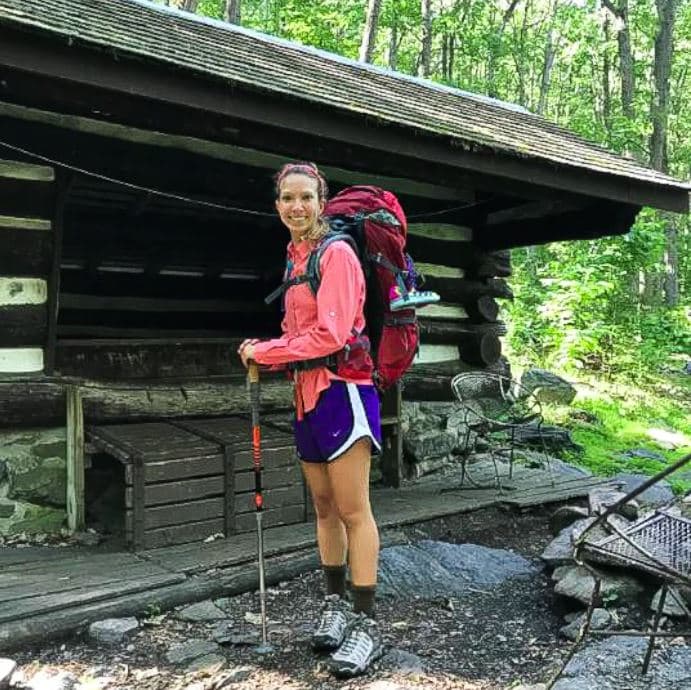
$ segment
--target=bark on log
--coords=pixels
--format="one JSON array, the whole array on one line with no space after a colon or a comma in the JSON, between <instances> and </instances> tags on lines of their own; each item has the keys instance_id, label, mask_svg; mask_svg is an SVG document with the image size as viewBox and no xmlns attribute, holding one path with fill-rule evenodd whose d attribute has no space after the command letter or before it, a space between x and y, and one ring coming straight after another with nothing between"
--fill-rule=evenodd
<instances>
[{"instance_id":1,"label":"bark on log","mask_svg":"<svg viewBox=\"0 0 691 690\"><path fill-rule=\"evenodd\" d=\"M424 288L438 292L444 301L466 303L477 299L482 296L486 296L502 298L513 299L513 292L504 279L475 280L461 279L434 275L422 271L424 278Z\"/></svg>"},{"instance_id":2,"label":"bark on log","mask_svg":"<svg viewBox=\"0 0 691 690\"><path fill-rule=\"evenodd\" d=\"M497 362L490 366L484 367L475 367L461 361L417 366L405 375L404 379L403 396L404 400L423 401L450 401L454 400L451 388L451 380L456 374L464 371L481 370L510 376L510 367L508 361L505 357L501 357Z\"/></svg>"},{"instance_id":3,"label":"bark on log","mask_svg":"<svg viewBox=\"0 0 691 690\"><path fill-rule=\"evenodd\" d=\"M419 318L420 333L422 342L432 344L448 344L458 343L468 334L489 334L499 337L506 335L507 331L506 325L502 322L473 324L468 320L436 320Z\"/></svg>"},{"instance_id":4,"label":"bark on log","mask_svg":"<svg viewBox=\"0 0 691 690\"><path fill-rule=\"evenodd\" d=\"M501 340L496 335L485 333L469 334L459 342L459 349L462 360L468 363L483 366L491 365L497 362L501 356L502 352Z\"/></svg>"},{"instance_id":5,"label":"bark on log","mask_svg":"<svg viewBox=\"0 0 691 690\"><path fill-rule=\"evenodd\" d=\"M127 385L100 383L70 379L56 382L25 381L0 383L0 428L42 426L63 426L65 418L65 387L69 384L78 385L82 395L86 423L115 422L197 416L218 416L248 412L248 401L245 383L243 377L211 382L197 382L174 384ZM262 381L261 394L262 407L265 411L290 409L292 403L292 391L289 382L274 377Z\"/></svg>"},{"instance_id":6,"label":"bark on log","mask_svg":"<svg viewBox=\"0 0 691 690\"><path fill-rule=\"evenodd\" d=\"M492 297L485 295L474 301L464 304L464 308L470 320L476 323L487 322L495 322L499 314L499 305Z\"/></svg>"}]
</instances>

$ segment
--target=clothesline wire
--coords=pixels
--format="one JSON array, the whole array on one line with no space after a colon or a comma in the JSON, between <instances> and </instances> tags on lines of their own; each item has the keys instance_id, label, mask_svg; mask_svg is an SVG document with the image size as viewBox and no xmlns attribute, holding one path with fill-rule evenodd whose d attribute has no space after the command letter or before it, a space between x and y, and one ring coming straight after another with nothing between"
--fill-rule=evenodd
<instances>
[{"instance_id":1,"label":"clothesline wire","mask_svg":"<svg viewBox=\"0 0 691 690\"><path fill-rule=\"evenodd\" d=\"M4 141L0 140L0 146L37 160L90 177L149 194L186 203L229 212L265 217L275 217L275 212L267 212L230 206L207 201L165 191L131 182L99 173L37 153ZM442 215L482 205L478 203L470 203L435 211L409 215L407 219L425 218Z\"/></svg>"}]
</instances>

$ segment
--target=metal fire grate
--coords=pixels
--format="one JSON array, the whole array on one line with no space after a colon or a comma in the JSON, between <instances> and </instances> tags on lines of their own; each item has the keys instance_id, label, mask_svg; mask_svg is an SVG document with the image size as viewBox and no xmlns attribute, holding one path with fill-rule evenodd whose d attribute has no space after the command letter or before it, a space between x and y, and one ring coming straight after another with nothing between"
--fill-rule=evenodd
<instances>
[{"instance_id":1,"label":"metal fire grate","mask_svg":"<svg viewBox=\"0 0 691 690\"><path fill-rule=\"evenodd\" d=\"M691 520L662 511L658 511L641 519L626 529L593 543L586 541L583 546L583 551L596 561L636 568L667 579L674 579L691 584Z\"/></svg>"}]
</instances>

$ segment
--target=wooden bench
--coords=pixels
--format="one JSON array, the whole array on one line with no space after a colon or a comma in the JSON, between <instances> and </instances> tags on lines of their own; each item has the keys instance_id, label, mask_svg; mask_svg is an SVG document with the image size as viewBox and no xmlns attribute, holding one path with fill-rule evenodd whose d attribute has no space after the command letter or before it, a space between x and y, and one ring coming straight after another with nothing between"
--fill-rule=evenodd
<instances>
[{"instance_id":1,"label":"wooden bench","mask_svg":"<svg viewBox=\"0 0 691 690\"><path fill-rule=\"evenodd\" d=\"M201 540L218 533L227 535L250 531L255 528L254 505L254 477L251 457L249 420L241 416L209 419L179 420L94 426L87 429L86 436L93 447L116 458L125 465L125 527L127 542L133 549L146 549ZM262 479L265 501L264 526L274 526L303 522L308 519L305 485L297 462L292 435L268 424L262 427L263 465Z\"/></svg>"}]
</instances>

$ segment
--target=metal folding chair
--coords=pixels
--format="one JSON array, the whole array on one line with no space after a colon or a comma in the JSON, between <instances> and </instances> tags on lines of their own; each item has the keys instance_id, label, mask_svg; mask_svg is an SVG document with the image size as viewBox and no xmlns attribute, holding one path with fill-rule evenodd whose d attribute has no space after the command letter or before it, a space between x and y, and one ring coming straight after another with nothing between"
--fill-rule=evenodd
<instances>
[{"instance_id":1,"label":"metal folding chair","mask_svg":"<svg viewBox=\"0 0 691 690\"><path fill-rule=\"evenodd\" d=\"M529 391L508 376L481 371L459 373L452 380L451 385L453 392L463 411L462 421L466 429L464 448L468 449L471 433L482 434L490 445L490 455L495 471L494 484L497 489L511 488L509 484L502 484L502 475L498 462L508 461L508 480L512 478L516 454L517 438L522 430L530 430L538 442L544 461L551 475L551 469L541 428L543 423L542 407L534 391ZM466 479L477 488L487 488L474 480L467 468L468 458L467 452L462 459L461 486Z\"/></svg>"}]
</instances>

